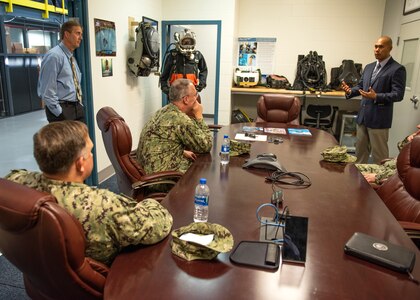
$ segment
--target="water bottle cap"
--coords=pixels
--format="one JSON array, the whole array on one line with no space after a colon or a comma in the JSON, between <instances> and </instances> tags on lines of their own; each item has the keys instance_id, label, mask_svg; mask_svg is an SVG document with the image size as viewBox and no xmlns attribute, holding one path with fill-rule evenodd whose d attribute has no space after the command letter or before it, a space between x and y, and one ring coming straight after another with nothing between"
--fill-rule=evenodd
<instances>
[{"instance_id":1,"label":"water bottle cap","mask_svg":"<svg viewBox=\"0 0 420 300\"><path fill-rule=\"evenodd\" d=\"M224 135L224 138L228 138L228 135Z\"/></svg>"},{"instance_id":2,"label":"water bottle cap","mask_svg":"<svg viewBox=\"0 0 420 300\"><path fill-rule=\"evenodd\" d=\"M200 180L200 184L206 184L206 178L201 178Z\"/></svg>"}]
</instances>

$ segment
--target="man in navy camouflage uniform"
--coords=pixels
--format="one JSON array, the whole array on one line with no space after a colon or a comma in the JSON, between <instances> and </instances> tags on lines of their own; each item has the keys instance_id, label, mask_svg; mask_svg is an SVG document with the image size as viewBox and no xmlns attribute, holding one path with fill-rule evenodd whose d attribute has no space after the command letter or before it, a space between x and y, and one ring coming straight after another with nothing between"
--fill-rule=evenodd
<instances>
[{"instance_id":1,"label":"man in navy camouflage uniform","mask_svg":"<svg viewBox=\"0 0 420 300\"><path fill-rule=\"evenodd\" d=\"M386 180L397 172L397 165L396 167L397 157L393 158L387 159L379 164L357 164L355 165L358 169L364 176L366 180L370 183L382 184ZM397 143L398 150L401 150L404 146L412 141L414 137L420 135L420 123L417 126L417 131L408 136L403 140Z\"/></svg>"},{"instance_id":2,"label":"man in navy camouflage uniform","mask_svg":"<svg viewBox=\"0 0 420 300\"><path fill-rule=\"evenodd\" d=\"M174 171L186 172L196 157L196 153L205 153L210 151L212 147L212 135L206 123L204 122L202 113L203 109L201 104L197 100L197 92L192 82L187 79L177 79L171 86L169 92L169 98L171 102L156 112L152 119L147 122L141 133L137 151L137 159L144 169L147 174L161 171L176 170Z\"/></svg>"},{"instance_id":3,"label":"man in navy camouflage uniform","mask_svg":"<svg viewBox=\"0 0 420 300\"><path fill-rule=\"evenodd\" d=\"M79 220L84 230L87 244L86 251L87 256L109 265L120 250L129 245L157 243L167 236L171 230L173 219L169 212L154 199L146 199L138 203L132 199L106 190L88 186L82 182L90 175L93 167L93 156L91 152L93 144L89 137L86 125L78 121L64 121L51 123L43 127L34 136L34 155L42 173L23 170L14 170L5 178L7 179L53 195L57 200L59 205L63 207Z\"/></svg>"}]
</instances>

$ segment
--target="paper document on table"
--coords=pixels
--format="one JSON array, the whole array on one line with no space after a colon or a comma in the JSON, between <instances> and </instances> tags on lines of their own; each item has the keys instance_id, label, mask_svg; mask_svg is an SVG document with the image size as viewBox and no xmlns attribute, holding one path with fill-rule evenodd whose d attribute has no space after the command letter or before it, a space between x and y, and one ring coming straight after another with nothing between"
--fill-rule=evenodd
<instances>
[{"instance_id":1,"label":"paper document on table","mask_svg":"<svg viewBox=\"0 0 420 300\"><path fill-rule=\"evenodd\" d=\"M209 244L213 241L214 235L215 234L201 235L200 235L192 233L187 233L180 236L181 241L182 240L188 241L190 242L194 242L205 246Z\"/></svg>"},{"instance_id":2,"label":"paper document on table","mask_svg":"<svg viewBox=\"0 0 420 300\"><path fill-rule=\"evenodd\" d=\"M235 135L235 139L238 140L255 141L267 141L267 135L258 135L256 134L252 136L247 136L243 133L238 133Z\"/></svg>"},{"instance_id":3,"label":"paper document on table","mask_svg":"<svg viewBox=\"0 0 420 300\"><path fill-rule=\"evenodd\" d=\"M286 132L286 129L284 128L264 128L264 132L266 133L277 134L284 134L285 136Z\"/></svg>"}]
</instances>

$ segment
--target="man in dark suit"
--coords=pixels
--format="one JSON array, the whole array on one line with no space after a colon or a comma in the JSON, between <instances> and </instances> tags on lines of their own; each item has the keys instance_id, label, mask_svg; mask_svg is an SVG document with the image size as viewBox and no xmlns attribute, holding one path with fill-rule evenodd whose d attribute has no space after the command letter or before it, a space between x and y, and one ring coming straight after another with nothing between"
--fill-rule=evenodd
<instances>
[{"instance_id":1,"label":"man in dark suit","mask_svg":"<svg viewBox=\"0 0 420 300\"><path fill-rule=\"evenodd\" d=\"M381 36L374 45L374 53L377 61L367 65L358 84L351 88L343 81L342 87L346 94L347 99L360 95L362 96L361 105L357 118L357 130L356 153L357 159L356 163L367 163L370 154L372 152L373 162L377 164L384 159L389 157L388 141L389 129L392 125L393 109L394 102L402 101L404 96L406 79L406 72L405 67L396 62L390 55L392 48L392 41L390 37L386 36Z\"/></svg>"}]
</instances>

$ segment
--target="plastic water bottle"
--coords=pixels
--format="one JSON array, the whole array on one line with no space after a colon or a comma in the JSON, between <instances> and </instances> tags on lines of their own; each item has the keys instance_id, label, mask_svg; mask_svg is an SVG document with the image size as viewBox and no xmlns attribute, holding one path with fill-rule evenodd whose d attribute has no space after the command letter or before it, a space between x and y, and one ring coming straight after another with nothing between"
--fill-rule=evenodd
<instances>
[{"instance_id":1,"label":"plastic water bottle","mask_svg":"<svg viewBox=\"0 0 420 300\"><path fill-rule=\"evenodd\" d=\"M220 152L221 160L221 164L223 165L227 165L229 162L230 143L228 136L229 135L224 135L223 142L221 148L221 154Z\"/></svg>"},{"instance_id":2,"label":"plastic water bottle","mask_svg":"<svg viewBox=\"0 0 420 300\"><path fill-rule=\"evenodd\" d=\"M208 207L210 190L206 183L206 179L205 178L201 178L199 183L196 187L195 191L194 204L194 222L207 222L208 218Z\"/></svg>"}]
</instances>

